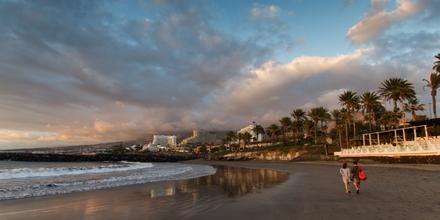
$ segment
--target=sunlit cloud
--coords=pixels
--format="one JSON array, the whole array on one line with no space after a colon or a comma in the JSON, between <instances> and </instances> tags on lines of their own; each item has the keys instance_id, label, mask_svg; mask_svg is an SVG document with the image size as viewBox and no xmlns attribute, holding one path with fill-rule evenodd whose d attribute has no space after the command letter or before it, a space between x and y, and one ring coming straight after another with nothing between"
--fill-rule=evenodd
<instances>
[{"instance_id":1,"label":"sunlit cloud","mask_svg":"<svg viewBox=\"0 0 440 220\"><path fill-rule=\"evenodd\" d=\"M388 0L371 0L372 8L368 15L348 30L347 36L352 42L357 43L363 43L367 42L380 34L380 33L389 28L393 25L400 22L409 17L421 11L427 6L427 0L396 0L397 8L391 11L387 11L386 8L389 2Z\"/></svg>"},{"instance_id":2,"label":"sunlit cloud","mask_svg":"<svg viewBox=\"0 0 440 220\"><path fill-rule=\"evenodd\" d=\"M218 2L192 1L132 1L133 6L125 5L125 1L24 1L0 1L0 102L0 148L55 146L143 139L154 133L176 133L197 128L212 130L236 129L255 121L264 125L277 122L280 117L288 116L294 108L309 109L320 105L330 109L339 106L336 98L339 92L350 89L362 92L376 89L380 82L387 77L404 77L414 83L422 103L430 100L429 93L423 92L421 79L430 71L433 57L440 44L440 31L437 25L439 4L435 1L397 1L394 9L389 8L393 2L372 1L373 8L363 8L364 18L349 30L335 21L335 31L313 39L320 21L335 19L315 12L316 24L310 21L302 10L315 4L307 1L295 1L259 4L245 2L231 14L231 8ZM338 37L343 41L344 52L337 50L327 51L326 45L336 43L330 40ZM339 1L338 11L347 3L355 10L359 1ZM323 54L297 52L298 44ZM355 24L359 17L340 13ZM406 24L401 30L397 24ZM215 7L222 9L212 13ZM300 44L294 39L303 39ZM121 10L121 4L128 8ZM297 27L290 24L297 21Z\"/></svg>"}]
</instances>

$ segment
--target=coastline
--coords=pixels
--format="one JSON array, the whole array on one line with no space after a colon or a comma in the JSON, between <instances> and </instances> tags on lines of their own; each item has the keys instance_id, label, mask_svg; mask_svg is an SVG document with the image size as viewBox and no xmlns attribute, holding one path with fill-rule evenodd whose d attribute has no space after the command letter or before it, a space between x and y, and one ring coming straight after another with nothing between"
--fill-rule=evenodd
<instances>
[{"instance_id":1,"label":"coastline","mask_svg":"<svg viewBox=\"0 0 440 220\"><path fill-rule=\"evenodd\" d=\"M436 165L412 165L362 164L369 178L362 186L360 195L344 195L342 183L338 174L339 162L281 162L251 161L237 162L195 160L184 163L207 164L216 166L239 167L245 168L275 170L289 173L288 179L273 186L240 196L228 197L225 193L226 188L213 184L208 187L188 184L184 181L171 181L137 185L63 195L0 202L0 219L43 219L55 216L59 219L154 219L240 219L365 219L440 219L440 198L436 195L440 194L438 170L440 166ZM174 185L175 195L161 197L157 200L145 199L151 194L146 189L162 188ZM188 181L194 184L201 181L201 177ZM174 207L173 212L169 210Z\"/></svg>"},{"instance_id":2,"label":"coastline","mask_svg":"<svg viewBox=\"0 0 440 220\"><path fill-rule=\"evenodd\" d=\"M18 152L10 152L4 151L0 153L0 160L22 161L35 162L103 162L108 161L117 162L121 161L140 162L175 162L187 160L193 160L197 158L196 155L187 153L154 153L150 152L138 153L116 154L99 153L90 155L84 154L68 154L46 153Z\"/></svg>"}]
</instances>

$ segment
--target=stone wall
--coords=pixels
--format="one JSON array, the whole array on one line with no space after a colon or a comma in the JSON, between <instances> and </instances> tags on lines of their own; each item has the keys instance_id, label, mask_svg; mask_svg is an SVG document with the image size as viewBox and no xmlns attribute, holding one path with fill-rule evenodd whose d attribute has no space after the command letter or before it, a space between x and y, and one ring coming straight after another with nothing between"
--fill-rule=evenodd
<instances>
[{"instance_id":1,"label":"stone wall","mask_svg":"<svg viewBox=\"0 0 440 220\"><path fill-rule=\"evenodd\" d=\"M227 160L259 160L280 161L291 161L296 159L305 153L307 152L303 150L290 150L288 151L264 151L242 152L238 152L227 154L223 156L216 158L212 158L210 159Z\"/></svg>"}]
</instances>

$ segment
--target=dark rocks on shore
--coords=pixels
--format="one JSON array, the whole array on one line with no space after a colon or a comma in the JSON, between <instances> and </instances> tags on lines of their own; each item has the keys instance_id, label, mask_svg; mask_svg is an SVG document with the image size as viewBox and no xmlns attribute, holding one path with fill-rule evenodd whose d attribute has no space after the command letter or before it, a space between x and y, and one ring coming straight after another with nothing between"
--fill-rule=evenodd
<instances>
[{"instance_id":1,"label":"dark rocks on shore","mask_svg":"<svg viewBox=\"0 0 440 220\"><path fill-rule=\"evenodd\" d=\"M73 154L37 153L25 153L23 152L19 153L0 152L0 160L24 161L43 162L91 162L114 161L119 161L142 162L174 162L188 160L197 159L197 156L193 154L179 153L135 153L129 154L103 154L87 155Z\"/></svg>"}]
</instances>

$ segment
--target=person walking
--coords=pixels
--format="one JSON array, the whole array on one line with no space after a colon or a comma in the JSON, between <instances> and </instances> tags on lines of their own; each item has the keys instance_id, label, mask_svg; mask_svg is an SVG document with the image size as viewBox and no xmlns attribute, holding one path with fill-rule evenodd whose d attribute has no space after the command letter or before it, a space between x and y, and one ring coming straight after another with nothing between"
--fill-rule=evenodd
<instances>
[{"instance_id":1,"label":"person walking","mask_svg":"<svg viewBox=\"0 0 440 220\"><path fill-rule=\"evenodd\" d=\"M351 177L350 173L351 173L349 168L347 167L347 163L344 162L342 166L339 171L342 177L342 180L344 184L346 194L347 193L351 193L351 191L349 189L350 177Z\"/></svg>"},{"instance_id":2,"label":"person walking","mask_svg":"<svg viewBox=\"0 0 440 220\"><path fill-rule=\"evenodd\" d=\"M356 190L356 194L359 194L360 192L360 179L359 175L360 167L358 166L358 162L356 159L353 163L354 166L352 167L351 172L351 177L350 179L352 180L353 184L354 185Z\"/></svg>"}]
</instances>

